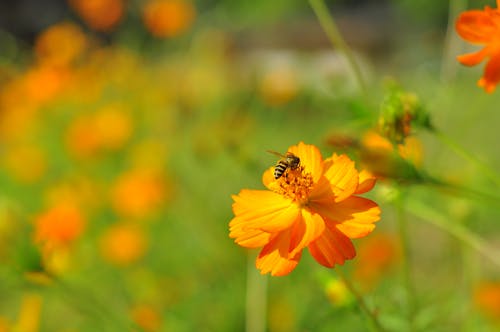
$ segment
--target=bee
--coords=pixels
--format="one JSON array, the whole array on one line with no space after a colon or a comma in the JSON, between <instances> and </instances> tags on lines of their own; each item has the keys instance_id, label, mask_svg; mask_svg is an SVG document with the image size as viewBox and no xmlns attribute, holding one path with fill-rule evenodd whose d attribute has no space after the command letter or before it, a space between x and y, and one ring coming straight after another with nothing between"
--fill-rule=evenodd
<instances>
[{"instance_id":1,"label":"bee","mask_svg":"<svg viewBox=\"0 0 500 332\"><path fill-rule=\"evenodd\" d=\"M281 157L281 158L277 163L274 169L274 177L276 180L280 178L286 171L287 169L294 170L298 168L300 163L300 158L290 152L288 152L284 155L280 153L273 151L268 150L267 152L274 154Z\"/></svg>"}]
</instances>

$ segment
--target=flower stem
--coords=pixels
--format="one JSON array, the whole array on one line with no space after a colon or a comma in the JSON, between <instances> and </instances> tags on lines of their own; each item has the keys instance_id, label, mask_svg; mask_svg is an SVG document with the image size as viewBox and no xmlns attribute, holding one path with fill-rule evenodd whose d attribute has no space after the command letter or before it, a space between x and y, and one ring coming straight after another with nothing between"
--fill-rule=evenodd
<instances>
[{"instance_id":1,"label":"flower stem","mask_svg":"<svg viewBox=\"0 0 500 332\"><path fill-rule=\"evenodd\" d=\"M366 96L367 91L366 84L363 78L360 66L358 65L352 52L342 36L333 18L323 0L308 0L323 29L333 46L343 53L348 63L352 70L360 88Z\"/></svg>"},{"instance_id":2,"label":"flower stem","mask_svg":"<svg viewBox=\"0 0 500 332\"><path fill-rule=\"evenodd\" d=\"M409 240L406 213L405 214L404 193L400 190L395 201L397 221L402 253L402 264L404 284L406 291L406 302L408 309L408 315L409 331L414 331L416 326L414 325L416 309L415 302L415 292L413 282L411 276L411 257Z\"/></svg>"},{"instance_id":3,"label":"flower stem","mask_svg":"<svg viewBox=\"0 0 500 332\"><path fill-rule=\"evenodd\" d=\"M340 268L336 268L335 270L346 286L355 298L361 310L369 317L372 324L375 330L380 332L384 332L385 330L381 324L377 316L373 311L369 309L365 301L361 295L356 289Z\"/></svg>"},{"instance_id":4,"label":"flower stem","mask_svg":"<svg viewBox=\"0 0 500 332\"><path fill-rule=\"evenodd\" d=\"M417 200L412 200L407 202L407 211L427 222L439 228L455 237L475 250L487 258L493 263L500 267L500 252L494 249L482 238L469 230L459 223L447 222L448 218L429 206Z\"/></svg>"},{"instance_id":5,"label":"flower stem","mask_svg":"<svg viewBox=\"0 0 500 332\"><path fill-rule=\"evenodd\" d=\"M266 330L267 291L267 277L260 275L255 267L255 257L249 252L247 270L246 303L246 332L265 332Z\"/></svg>"},{"instance_id":6,"label":"flower stem","mask_svg":"<svg viewBox=\"0 0 500 332\"><path fill-rule=\"evenodd\" d=\"M476 157L468 152L460 146L454 141L446 135L440 131L436 129L432 131L441 142L445 144L458 155L473 164L479 169L492 181L497 185L500 186L500 176L495 172L487 165L485 164Z\"/></svg>"}]
</instances>

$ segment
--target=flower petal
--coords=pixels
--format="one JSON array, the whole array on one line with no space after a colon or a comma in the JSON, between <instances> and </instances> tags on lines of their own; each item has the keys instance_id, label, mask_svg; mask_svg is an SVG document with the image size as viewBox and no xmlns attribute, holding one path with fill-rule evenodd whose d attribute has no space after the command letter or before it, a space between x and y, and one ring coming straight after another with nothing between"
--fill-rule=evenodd
<instances>
[{"instance_id":1,"label":"flower petal","mask_svg":"<svg viewBox=\"0 0 500 332\"><path fill-rule=\"evenodd\" d=\"M321 176L323 172L323 159L319 150L316 146L303 143L300 141L298 145L292 146L287 150L300 158L300 163L304 168L305 172L311 173L314 182L317 182Z\"/></svg>"},{"instance_id":2,"label":"flower petal","mask_svg":"<svg viewBox=\"0 0 500 332\"><path fill-rule=\"evenodd\" d=\"M324 231L320 237L309 245L309 251L316 261L322 265L330 268L337 264L343 264L345 260L354 258L356 254L355 249L350 239L337 229L334 224L328 222Z\"/></svg>"},{"instance_id":3,"label":"flower petal","mask_svg":"<svg viewBox=\"0 0 500 332\"><path fill-rule=\"evenodd\" d=\"M380 219L380 209L376 203L368 199L355 196L353 196L341 202L331 205L327 205L313 202L310 207L325 218L333 222L337 223L337 228L349 238L357 238L365 236L371 232L375 227L374 223Z\"/></svg>"},{"instance_id":4,"label":"flower petal","mask_svg":"<svg viewBox=\"0 0 500 332\"><path fill-rule=\"evenodd\" d=\"M370 172L366 170L362 170L359 174L359 183L357 188L355 192L355 194L362 194L372 190L376 182L376 177Z\"/></svg>"},{"instance_id":5,"label":"flower petal","mask_svg":"<svg viewBox=\"0 0 500 332\"><path fill-rule=\"evenodd\" d=\"M233 211L235 216L230 223L230 237L234 238L238 235L247 230L253 230L257 229L269 233L279 232L290 227L300 213L299 207L290 200L276 193L265 190L243 190L237 195L233 196Z\"/></svg>"},{"instance_id":6,"label":"flower petal","mask_svg":"<svg viewBox=\"0 0 500 332\"><path fill-rule=\"evenodd\" d=\"M498 38L497 33L498 29L495 24L495 20L493 14L487 9L483 11L479 10L472 10L463 12L458 18L455 25L457 33L464 39L472 43L479 44L489 44L494 38Z\"/></svg>"},{"instance_id":7,"label":"flower petal","mask_svg":"<svg viewBox=\"0 0 500 332\"><path fill-rule=\"evenodd\" d=\"M302 209L302 217L297 220L294 225L291 229L291 237L289 257L293 257L300 252L306 247L313 241L317 239L323 232L325 228L325 223L323 219L319 214L310 211L306 209Z\"/></svg>"},{"instance_id":8,"label":"flower petal","mask_svg":"<svg viewBox=\"0 0 500 332\"><path fill-rule=\"evenodd\" d=\"M478 81L478 85L483 88L489 93L493 92L496 86L500 81L500 52L491 57L486 66L484 72L483 77Z\"/></svg>"},{"instance_id":9,"label":"flower petal","mask_svg":"<svg viewBox=\"0 0 500 332\"><path fill-rule=\"evenodd\" d=\"M263 183L268 189L273 190L273 183L276 181L274 177L274 170L275 166L273 166L269 168L263 173L262 180Z\"/></svg>"},{"instance_id":10,"label":"flower petal","mask_svg":"<svg viewBox=\"0 0 500 332\"><path fill-rule=\"evenodd\" d=\"M294 257L289 258L290 236L290 231L286 231L279 234L274 238L263 248L256 261L256 267L260 270L262 275L270 272L272 276L283 276L289 274L297 265L300 260L302 252L298 252Z\"/></svg>"},{"instance_id":11,"label":"flower petal","mask_svg":"<svg viewBox=\"0 0 500 332\"><path fill-rule=\"evenodd\" d=\"M488 54L488 50L487 47L485 47L479 51L472 53L457 56L457 60L462 64L468 66L473 66L478 64L483 61Z\"/></svg>"},{"instance_id":12,"label":"flower petal","mask_svg":"<svg viewBox=\"0 0 500 332\"><path fill-rule=\"evenodd\" d=\"M353 194L358 187L359 179L358 171L355 168L354 162L346 155L342 155L338 156L334 154L332 157L324 161L324 176L327 178L331 185L332 190L335 195L335 201L340 202Z\"/></svg>"}]
</instances>

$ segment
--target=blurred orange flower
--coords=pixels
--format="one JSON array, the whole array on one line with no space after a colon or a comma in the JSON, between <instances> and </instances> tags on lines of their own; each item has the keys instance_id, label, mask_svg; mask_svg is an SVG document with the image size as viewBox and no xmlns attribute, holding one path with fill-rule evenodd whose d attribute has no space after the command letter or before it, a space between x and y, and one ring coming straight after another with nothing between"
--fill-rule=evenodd
<instances>
[{"instance_id":1,"label":"blurred orange flower","mask_svg":"<svg viewBox=\"0 0 500 332\"><path fill-rule=\"evenodd\" d=\"M146 27L154 36L161 38L175 37L183 33L191 26L195 16L195 9L192 3L186 0L152 0L145 5L143 15L143 20Z\"/></svg>"},{"instance_id":2,"label":"blurred orange flower","mask_svg":"<svg viewBox=\"0 0 500 332\"><path fill-rule=\"evenodd\" d=\"M69 0L70 5L91 28L100 31L111 31L120 21L124 14L124 0Z\"/></svg>"},{"instance_id":3,"label":"blurred orange flower","mask_svg":"<svg viewBox=\"0 0 500 332\"><path fill-rule=\"evenodd\" d=\"M488 281L490 282L483 282L475 287L473 297L474 303L477 309L478 309L489 318L494 320L500 322L500 282Z\"/></svg>"},{"instance_id":4,"label":"blurred orange flower","mask_svg":"<svg viewBox=\"0 0 500 332\"><path fill-rule=\"evenodd\" d=\"M112 204L116 212L124 217L135 218L142 218L147 216L160 206L168 196L165 180L161 174L151 169L136 169L127 172L118 177L112 189L111 196Z\"/></svg>"},{"instance_id":5,"label":"blurred orange flower","mask_svg":"<svg viewBox=\"0 0 500 332\"><path fill-rule=\"evenodd\" d=\"M75 119L69 126L66 138L67 147L71 152L79 157L90 157L103 150L116 150L122 148L132 134L133 130L133 121L128 111L123 105L115 104L111 104L103 107L93 114L84 114Z\"/></svg>"},{"instance_id":6,"label":"blurred orange flower","mask_svg":"<svg viewBox=\"0 0 500 332\"><path fill-rule=\"evenodd\" d=\"M263 247L255 264L262 274L270 273L274 276L282 276L291 272L299 262L303 249L308 247L311 254L319 264L332 268L336 264L343 264L346 259L355 258L355 249L350 239L364 237L376 227L373 223L379 220L380 209L376 203L368 199L357 196L372 189L375 182L366 172L358 173L353 162L345 155L334 155L324 160L317 147L301 143L290 147L287 151L300 158L300 166L295 169L289 169L276 180L273 175L274 166L263 174L263 183L270 190L242 190L238 195L234 195L233 211L235 216L230 222L230 237L235 239L236 243L244 247L253 248Z\"/></svg>"},{"instance_id":7,"label":"blurred orange flower","mask_svg":"<svg viewBox=\"0 0 500 332\"><path fill-rule=\"evenodd\" d=\"M83 232L85 225L85 219L80 209L74 205L62 203L54 206L37 216L35 220L35 231L34 236L35 242L39 243L49 250L53 248L64 247L69 245L77 239Z\"/></svg>"},{"instance_id":8,"label":"blurred orange flower","mask_svg":"<svg viewBox=\"0 0 500 332\"><path fill-rule=\"evenodd\" d=\"M396 237L386 234L378 233L369 238L367 238L360 242L358 249L358 255L354 269L353 276L366 289L370 289L376 285L384 274L400 260L400 250Z\"/></svg>"},{"instance_id":9,"label":"blurred orange flower","mask_svg":"<svg viewBox=\"0 0 500 332\"><path fill-rule=\"evenodd\" d=\"M25 93L24 97L36 103L42 103L50 101L63 91L68 83L71 77L69 70L67 69L44 65L40 65L29 69L24 75L23 78Z\"/></svg>"},{"instance_id":10,"label":"blurred orange flower","mask_svg":"<svg viewBox=\"0 0 500 332\"><path fill-rule=\"evenodd\" d=\"M113 264L121 266L129 265L142 257L146 251L147 243L146 237L142 229L137 226L131 224L121 223L112 226L104 233L100 240L100 247L101 253L104 259Z\"/></svg>"},{"instance_id":11,"label":"blurred orange flower","mask_svg":"<svg viewBox=\"0 0 500 332\"><path fill-rule=\"evenodd\" d=\"M487 93L493 92L500 79L500 8L500 0L497 0L497 8L494 9L486 5L484 10L471 10L463 12L458 18L456 22L456 29L459 35L464 39L473 44L484 45L482 49L474 53L462 55L457 57L458 61L464 65L471 66L477 65L485 59L489 58L486 65L483 76L478 82L478 86L483 87Z\"/></svg>"},{"instance_id":12,"label":"blurred orange flower","mask_svg":"<svg viewBox=\"0 0 500 332\"><path fill-rule=\"evenodd\" d=\"M137 305L131 309L131 313L133 321L143 329L144 331L151 332L159 331L162 323L161 316L157 309L150 305L143 304L141 305Z\"/></svg>"},{"instance_id":13,"label":"blurred orange flower","mask_svg":"<svg viewBox=\"0 0 500 332\"><path fill-rule=\"evenodd\" d=\"M86 36L78 26L69 22L63 22L50 27L41 33L37 38L35 42L35 49L36 55L39 61L46 65L61 66L66 66L70 65L82 54L86 47L87 43Z\"/></svg>"},{"instance_id":14,"label":"blurred orange flower","mask_svg":"<svg viewBox=\"0 0 500 332\"><path fill-rule=\"evenodd\" d=\"M401 178L405 176L402 162L408 162L417 167L421 165L423 160L423 148L421 142L416 138L411 136L406 138L403 144L397 144L396 148L389 140L374 131L368 131L363 137L360 143L360 155L363 165L377 176L381 178L392 177Z\"/></svg>"}]
</instances>

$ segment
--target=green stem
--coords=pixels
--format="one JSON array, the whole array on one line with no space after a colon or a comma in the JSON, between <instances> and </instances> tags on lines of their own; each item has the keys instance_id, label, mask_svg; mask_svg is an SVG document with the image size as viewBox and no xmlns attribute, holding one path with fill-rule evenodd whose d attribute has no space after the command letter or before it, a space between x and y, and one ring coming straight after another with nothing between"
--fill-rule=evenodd
<instances>
[{"instance_id":1,"label":"green stem","mask_svg":"<svg viewBox=\"0 0 500 332\"><path fill-rule=\"evenodd\" d=\"M500 267L500 253L494 249L482 238L469 230L459 223L451 222L447 222L448 218L444 216L431 207L417 200L408 201L407 207L407 211L411 212L412 214L452 235L487 258L493 263Z\"/></svg>"},{"instance_id":2,"label":"green stem","mask_svg":"<svg viewBox=\"0 0 500 332\"><path fill-rule=\"evenodd\" d=\"M248 258L247 273L246 311L246 332L265 332L266 330L267 291L267 277L261 275L255 267L255 256L249 252Z\"/></svg>"},{"instance_id":3,"label":"green stem","mask_svg":"<svg viewBox=\"0 0 500 332\"><path fill-rule=\"evenodd\" d=\"M487 176L491 181L495 182L496 185L500 186L500 176L495 172L487 165L485 164L476 157L468 152L450 138L438 130L431 130L441 142L445 144L457 154L466 160L473 164Z\"/></svg>"},{"instance_id":4,"label":"green stem","mask_svg":"<svg viewBox=\"0 0 500 332\"><path fill-rule=\"evenodd\" d=\"M375 330L380 332L384 332L385 330L381 324L377 316L373 311L369 309L364 299L347 277L346 277L339 267L335 269L336 272L342 280L345 285L354 296L360 308L369 318Z\"/></svg>"},{"instance_id":5,"label":"green stem","mask_svg":"<svg viewBox=\"0 0 500 332\"><path fill-rule=\"evenodd\" d=\"M397 199L395 202L396 206L396 211L399 235L401 243L402 255L402 264L404 284L406 290L408 314L409 331L414 331L416 326L414 325L416 309L415 302L415 292L413 282L411 276L411 263L410 265L411 257L408 230L408 225L405 211L404 200L404 193L400 190L398 194Z\"/></svg>"},{"instance_id":6,"label":"green stem","mask_svg":"<svg viewBox=\"0 0 500 332\"><path fill-rule=\"evenodd\" d=\"M367 93L366 83L363 78L360 66L358 65L352 52L342 36L333 18L323 0L308 0L323 29L333 46L343 53L347 60L348 64L351 68L358 83L360 88L366 96Z\"/></svg>"},{"instance_id":7,"label":"green stem","mask_svg":"<svg viewBox=\"0 0 500 332\"><path fill-rule=\"evenodd\" d=\"M461 43L455 32L455 25L454 23L459 14L465 10L467 6L467 0L449 0L448 21L447 29L445 38L441 70L441 79L446 82L449 81L455 77L456 71L458 64L456 57L460 52Z\"/></svg>"}]
</instances>

